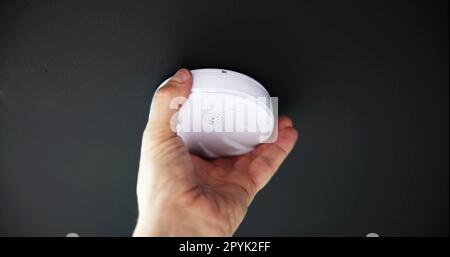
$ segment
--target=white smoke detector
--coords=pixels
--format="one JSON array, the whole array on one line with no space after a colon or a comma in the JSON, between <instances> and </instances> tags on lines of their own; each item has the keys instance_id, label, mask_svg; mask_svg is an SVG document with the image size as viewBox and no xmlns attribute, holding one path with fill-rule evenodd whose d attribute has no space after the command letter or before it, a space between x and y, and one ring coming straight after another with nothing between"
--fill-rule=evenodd
<instances>
[{"instance_id":1,"label":"white smoke detector","mask_svg":"<svg viewBox=\"0 0 450 257\"><path fill-rule=\"evenodd\" d=\"M274 104L267 91L260 83L248 76L237 72L221 69L198 69L191 71L193 78L193 84L191 93L180 109L178 114L177 135L182 138L190 152L204 157L211 158L244 154L252 150L256 145L270 141L275 136L275 117Z\"/></svg>"}]
</instances>

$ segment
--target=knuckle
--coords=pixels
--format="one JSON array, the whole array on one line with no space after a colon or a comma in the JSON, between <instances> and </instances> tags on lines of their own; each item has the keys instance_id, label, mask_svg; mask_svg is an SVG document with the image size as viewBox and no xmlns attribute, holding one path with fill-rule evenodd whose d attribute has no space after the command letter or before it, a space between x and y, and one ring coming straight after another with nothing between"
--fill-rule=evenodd
<instances>
[{"instance_id":1,"label":"knuckle","mask_svg":"<svg viewBox=\"0 0 450 257\"><path fill-rule=\"evenodd\" d=\"M293 122L292 119L288 118L290 117L285 116L281 116L280 118L279 116L279 123L282 123L286 125L291 127L293 126Z\"/></svg>"},{"instance_id":2,"label":"knuckle","mask_svg":"<svg viewBox=\"0 0 450 257\"><path fill-rule=\"evenodd\" d=\"M174 86L170 84L167 84L157 90L154 95L154 97L170 97L176 94L177 92L177 88Z\"/></svg>"}]
</instances>

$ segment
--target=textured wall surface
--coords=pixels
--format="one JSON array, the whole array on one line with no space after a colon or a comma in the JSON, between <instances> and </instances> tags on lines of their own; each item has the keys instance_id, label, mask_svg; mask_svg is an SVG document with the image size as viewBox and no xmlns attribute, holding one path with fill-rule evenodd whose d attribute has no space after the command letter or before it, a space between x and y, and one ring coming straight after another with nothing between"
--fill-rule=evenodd
<instances>
[{"instance_id":1,"label":"textured wall surface","mask_svg":"<svg viewBox=\"0 0 450 257\"><path fill-rule=\"evenodd\" d=\"M280 112L291 116L301 135L299 143L272 181L256 198L236 235L243 236L365 236L369 231L388 236L426 236L449 235L449 80L448 1L322 1L311 1L137 1L1 1L0 6L0 236L63 236L71 232L84 236L128 236L132 232L137 212L135 189L141 134L146 123L151 96L158 84L181 66L189 68L219 67L243 72L259 80L273 96L279 96Z\"/></svg>"}]
</instances>

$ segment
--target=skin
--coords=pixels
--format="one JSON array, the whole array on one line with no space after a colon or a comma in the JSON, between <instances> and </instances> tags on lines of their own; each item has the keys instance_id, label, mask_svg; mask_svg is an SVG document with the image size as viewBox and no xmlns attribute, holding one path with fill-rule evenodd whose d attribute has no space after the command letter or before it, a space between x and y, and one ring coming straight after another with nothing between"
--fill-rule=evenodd
<instances>
[{"instance_id":1,"label":"skin","mask_svg":"<svg viewBox=\"0 0 450 257\"><path fill-rule=\"evenodd\" d=\"M288 117L280 117L278 121L278 137L276 142L258 145L252 152L241 156L220 158L212 160L202 158L189 153L183 142L170 127L170 121L177 110L169 108L170 101L177 97L188 97L192 86L192 76L188 70L180 69L164 86L157 90L153 98L148 123L143 134L137 189L139 216L133 236L232 236L245 216L248 207L257 193L267 184L294 146L299 135Z\"/></svg>"}]
</instances>

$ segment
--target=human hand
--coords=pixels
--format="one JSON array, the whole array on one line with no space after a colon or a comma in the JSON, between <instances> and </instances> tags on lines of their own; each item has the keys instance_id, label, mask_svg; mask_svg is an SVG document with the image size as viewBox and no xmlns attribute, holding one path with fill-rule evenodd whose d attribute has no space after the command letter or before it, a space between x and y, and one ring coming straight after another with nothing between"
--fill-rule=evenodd
<instances>
[{"instance_id":1,"label":"human hand","mask_svg":"<svg viewBox=\"0 0 450 257\"><path fill-rule=\"evenodd\" d=\"M259 145L252 151L243 155L232 157L226 157L210 160L189 153L183 142L170 127L170 120L177 110L168 108L171 100L176 97L188 97L192 86L192 76L188 70L182 68L162 87L158 89L153 98L148 122L143 135L137 187L139 217L133 236L231 236L236 230L246 214L247 209L257 192L267 184L294 146L297 139L297 132L289 118L281 116L278 121L278 139L273 143L267 143Z\"/></svg>"}]
</instances>

